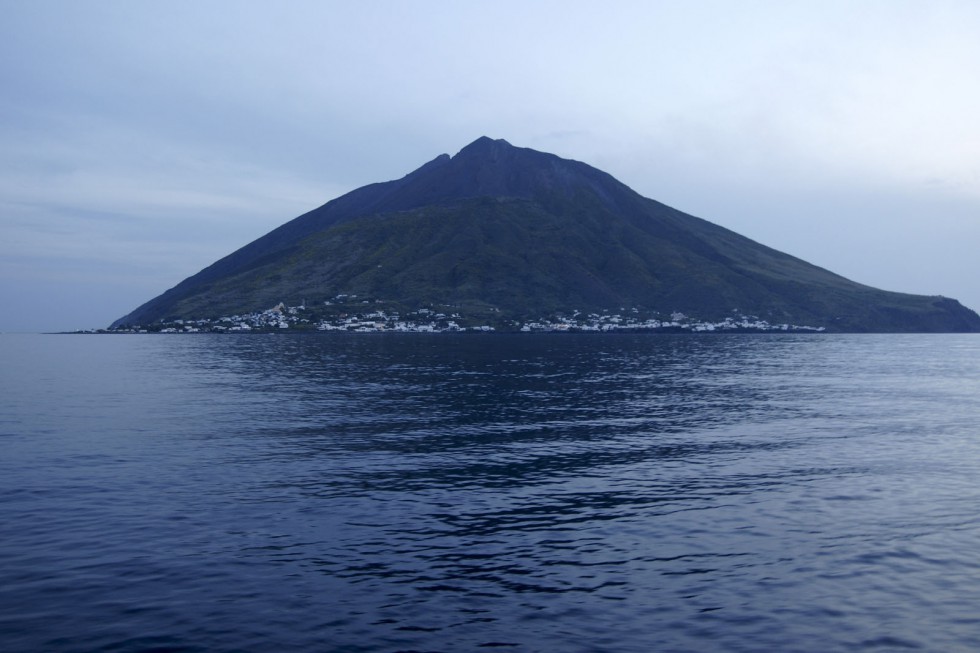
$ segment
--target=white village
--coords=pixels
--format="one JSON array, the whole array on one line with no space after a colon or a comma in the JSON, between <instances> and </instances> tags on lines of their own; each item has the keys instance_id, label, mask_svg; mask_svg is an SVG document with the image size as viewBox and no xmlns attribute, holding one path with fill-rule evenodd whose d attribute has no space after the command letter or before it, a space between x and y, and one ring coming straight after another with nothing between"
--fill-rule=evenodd
<instances>
[{"instance_id":1,"label":"white village","mask_svg":"<svg viewBox=\"0 0 980 653\"><path fill-rule=\"evenodd\" d=\"M390 332L413 333L455 333L468 332L485 333L499 331L525 333L566 332L663 332L667 333L824 332L824 327L789 324L774 324L754 316L741 315L736 308L730 316L718 321L701 320L675 311L665 317L635 308L585 313L575 309L567 315L561 314L522 321L518 320L499 321L496 325L474 323L452 307L422 307L403 314L381 300L358 300L357 295L340 294L316 307L308 306L305 300L293 307L281 303L267 310L213 318L185 319L99 331L115 333L151 333L174 334L217 333L333 332L368 333ZM340 306L344 310L330 310Z\"/></svg>"}]
</instances>

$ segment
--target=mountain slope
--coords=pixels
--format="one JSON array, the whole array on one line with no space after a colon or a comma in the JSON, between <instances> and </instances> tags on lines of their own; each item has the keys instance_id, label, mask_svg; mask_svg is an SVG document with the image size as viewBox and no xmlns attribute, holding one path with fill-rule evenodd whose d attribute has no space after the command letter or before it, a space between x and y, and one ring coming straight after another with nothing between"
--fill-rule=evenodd
<instances>
[{"instance_id":1,"label":"mountain slope","mask_svg":"<svg viewBox=\"0 0 980 653\"><path fill-rule=\"evenodd\" d=\"M291 221L224 258L117 321L113 326L152 323L163 319L207 317L265 309L284 300L325 299L344 292L407 305L446 304L510 316L533 317L547 313L632 307L683 312L709 319L730 315L733 309L776 322L790 322L847 331L980 331L980 317L952 300L881 291L854 282L638 194L605 173L588 165L483 137L453 156L442 155L401 179L360 188Z\"/></svg>"}]
</instances>

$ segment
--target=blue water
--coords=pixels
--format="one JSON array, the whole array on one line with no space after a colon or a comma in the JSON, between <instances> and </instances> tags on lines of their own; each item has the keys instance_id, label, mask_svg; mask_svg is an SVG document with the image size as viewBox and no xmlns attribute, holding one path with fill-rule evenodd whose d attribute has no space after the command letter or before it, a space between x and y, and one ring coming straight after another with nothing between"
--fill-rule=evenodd
<instances>
[{"instance_id":1,"label":"blue water","mask_svg":"<svg viewBox=\"0 0 980 653\"><path fill-rule=\"evenodd\" d=\"M524 652L779 651L980 651L980 336L460 335L327 334L231 336L0 335L0 651L507 651Z\"/></svg>"}]
</instances>

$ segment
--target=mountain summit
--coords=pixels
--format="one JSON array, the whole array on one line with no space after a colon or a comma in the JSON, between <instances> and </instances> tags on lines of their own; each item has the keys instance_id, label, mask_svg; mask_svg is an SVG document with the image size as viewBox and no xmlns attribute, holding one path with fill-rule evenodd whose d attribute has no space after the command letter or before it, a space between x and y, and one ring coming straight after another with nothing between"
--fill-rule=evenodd
<instances>
[{"instance_id":1,"label":"mountain summit","mask_svg":"<svg viewBox=\"0 0 980 653\"><path fill-rule=\"evenodd\" d=\"M481 136L452 157L442 154L401 179L361 187L298 217L218 261L115 322L112 327L245 313L305 299L319 303L342 294L402 307L451 306L460 312L518 318L631 308L719 319L736 312L772 322L808 325L834 331L980 331L980 316L951 299L888 292L864 286L638 194L611 176L583 163Z\"/></svg>"}]
</instances>

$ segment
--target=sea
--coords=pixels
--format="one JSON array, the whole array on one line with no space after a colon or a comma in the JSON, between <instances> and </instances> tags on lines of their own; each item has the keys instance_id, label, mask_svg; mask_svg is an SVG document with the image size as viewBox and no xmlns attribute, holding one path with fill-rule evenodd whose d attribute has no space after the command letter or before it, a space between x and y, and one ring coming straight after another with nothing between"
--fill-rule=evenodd
<instances>
[{"instance_id":1,"label":"sea","mask_svg":"<svg viewBox=\"0 0 980 653\"><path fill-rule=\"evenodd\" d=\"M377 653L497 651L562 653L980 651L980 335L462 334L380 334L0 335L0 650L7 652L314 652Z\"/></svg>"}]
</instances>

